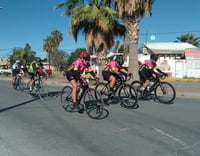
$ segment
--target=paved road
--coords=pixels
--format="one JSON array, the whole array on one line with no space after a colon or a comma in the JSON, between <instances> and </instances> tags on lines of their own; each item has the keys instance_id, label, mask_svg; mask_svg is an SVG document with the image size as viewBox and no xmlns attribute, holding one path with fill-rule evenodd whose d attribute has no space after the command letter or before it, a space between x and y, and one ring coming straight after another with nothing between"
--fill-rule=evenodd
<instances>
[{"instance_id":1,"label":"paved road","mask_svg":"<svg viewBox=\"0 0 200 156\"><path fill-rule=\"evenodd\" d=\"M11 84L4 80L0 80L0 130L1 134L0 139L0 153L4 156L92 156L168 156L199 156L200 150L200 99L177 97L173 104L167 105L157 103L152 100L148 101L139 101L139 108L131 110L120 107L118 103L106 108L110 114L105 114L106 119L98 120L91 120L86 114L70 113L65 112L60 106L58 97L62 86L50 86L51 95L48 101L44 102L37 98L33 99L27 96L25 93L13 90Z\"/></svg>"}]
</instances>

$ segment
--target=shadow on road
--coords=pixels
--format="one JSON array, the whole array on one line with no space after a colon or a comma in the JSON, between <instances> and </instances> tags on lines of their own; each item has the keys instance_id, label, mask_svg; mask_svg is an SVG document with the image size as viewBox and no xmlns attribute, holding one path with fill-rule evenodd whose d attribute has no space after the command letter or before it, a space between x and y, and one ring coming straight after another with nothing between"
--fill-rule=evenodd
<instances>
[{"instance_id":1,"label":"shadow on road","mask_svg":"<svg viewBox=\"0 0 200 156\"><path fill-rule=\"evenodd\" d=\"M19 107L25 105L34 101L40 100L40 98L36 98L23 102L22 103L11 106L1 109L0 108L0 113L4 112L5 111L9 111L7 110L13 109L17 107Z\"/></svg>"}]
</instances>

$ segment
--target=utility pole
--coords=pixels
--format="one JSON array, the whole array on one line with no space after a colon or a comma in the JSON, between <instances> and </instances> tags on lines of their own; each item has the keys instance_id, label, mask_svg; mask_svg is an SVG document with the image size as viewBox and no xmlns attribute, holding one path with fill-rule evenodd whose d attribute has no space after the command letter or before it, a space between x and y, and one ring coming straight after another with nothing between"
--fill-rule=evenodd
<instances>
[{"instance_id":1,"label":"utility pole","mask_svg":"<svg viewBox=\"0 0 200 156\"><path fill-rule=\"evenodd\" d=\"M146 38L145 43L149 42L148 41L148 31L146 31Z\"/></svg>"}]
</instances>

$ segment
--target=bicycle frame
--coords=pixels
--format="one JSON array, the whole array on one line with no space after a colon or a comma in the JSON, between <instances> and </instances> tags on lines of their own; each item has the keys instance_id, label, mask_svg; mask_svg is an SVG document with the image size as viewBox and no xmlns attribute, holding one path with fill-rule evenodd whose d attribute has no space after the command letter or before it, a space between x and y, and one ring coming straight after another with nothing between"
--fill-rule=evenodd
<instances>
[{"instance_id":1,"label":"bicycle frame","mask_svg":"<svg viewBox=\"0 0 200 156\"><path fill-rule=\"evenodd\" d=\"M146 88L146 91L150 93L150 92L154 91L157 85L160 85L161 87L162 88L161 82L160 78L162 78L157 74L156 73L156 78L153 80L151 80L149 81L154 82L152 86L149 86L151 87L147 90ZM147 88L149 85L146 87ZM164 89L162 89L162 90L163 90Z\"/></svg>"},{"instance_id":2,"label":"bicycle frame","mask_svg":"<svg viewBox=\"0 0 200 156\"><path fill-rule=\"evenodd\" d=\"M122 87L124 87L125 84L127 80L125 79L127 78L121 78L117 79L117 80L113 89L114 93L115 94L116 94L118 90ZM106 84L106 85L108 88L109 90L110 88L109 82L110 84L109 80Z\"/></svg>"}]
</instances>

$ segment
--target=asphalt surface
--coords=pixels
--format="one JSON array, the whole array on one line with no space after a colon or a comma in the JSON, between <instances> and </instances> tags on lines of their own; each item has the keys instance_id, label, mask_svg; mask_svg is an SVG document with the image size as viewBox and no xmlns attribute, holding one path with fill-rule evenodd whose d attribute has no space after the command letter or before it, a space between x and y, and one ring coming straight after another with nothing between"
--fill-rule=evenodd
<instances>
[{"instance_id":1,"label":"asphalt surface","mask_svg":"<svg viewBox=\"0 0 200 156\"><path fill-rule=\"evenodd\" d=\"M0 156L199 156L200 150L200 104L200 99L177 97L172 104L162 104L152 99L146 100L139 100L137 109L126 109L120 106L119 102L113 103L109 106L104 106L105 110L100 120L94 120L88 117L85 111L83 114L65 112L60 103L60 94L62 87L66 84L66 80L62 81L49 78L48 83L53 85L49 85L50 94L46 101L38 99L40 98L27 96L27 92L23 92L14 90L10 80L0 80L0 130L1 134L0 139ZM184 87L190 86L192 83L185 83ZM178 86L181 82L173 83Z\"/></svg>"},{"instance_id":2,"label":"asphalt surface","mask_svg":"<svg viewBox=\"0 0 200 156\"><path fill-rule=\"evenodd\" d=\"M187 79L168 79L170 80L166 80L173 85L176 91L176 96L178 97L195 98L200 98L200 94L199 96L200 90L200 82L199 80ZM64 78L50 78L45 82L50 85L55 85L62 86L69 85L69 82ZM0 81L1 79L11 81L12 77L8 76L0 76ZM25 81L28 81L28 78L25 78Z\"/></svg>"}]
</instances>

